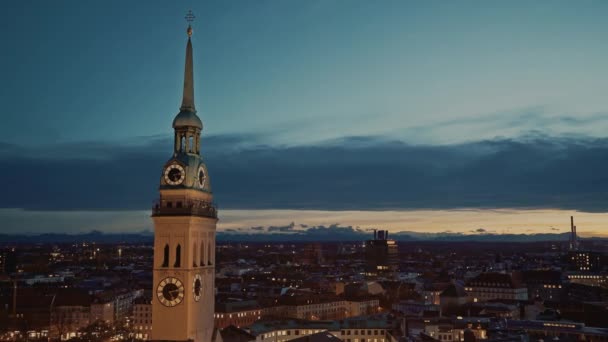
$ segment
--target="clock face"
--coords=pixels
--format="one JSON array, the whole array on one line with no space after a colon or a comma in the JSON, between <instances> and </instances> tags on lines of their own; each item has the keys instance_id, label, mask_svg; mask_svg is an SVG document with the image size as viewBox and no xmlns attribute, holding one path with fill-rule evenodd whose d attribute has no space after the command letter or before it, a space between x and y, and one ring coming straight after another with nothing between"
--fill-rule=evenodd
<instances>
[{"instance_id":1,"label":"clock face","mask_svg":"<svg viewBox=\"0 0 608 342\"><path fill-rule=\"evenodd\" d=\"M179 279L172 277L167 277L160 282L157 288L157 296L160 302L164 305L168 307L172 307L178 305L183 300L184 296L184 288L183 284Z\"/></svg>"},{"instance_id":2,"label":"clock face","mask_svg":"<svg viewBox=\"0 0 608 342\"><path fill-rule=\"evenodd\" d=\"M203 188L206 180L206 174L204 169L203 166L200 166L198 170L198 183L201 188Z\"/></svg>"},{"instance_id":3,"label":"clock face","mask_svg":"<svg viewBox=\"0 0 608 342\"><path fill-rule=\"evenodd\" d=\"M185 172L184 168L180 165L176 164L172 164L165 169L164 176L166 182L171 185L178 185L182 183L184 181L185 177Z\"/></svg>"},{"instance_id":4,"label":"clock face","mask_svg":"<svg viewBox=\"0 0 608 342\"><path fill-rule=\"evenodd\" d=\"M193 281L193 292L195 301L199 301L201 297L202 293L202 280L200 275L198 274L196 274Z\"/></svg>"}]
</instances>

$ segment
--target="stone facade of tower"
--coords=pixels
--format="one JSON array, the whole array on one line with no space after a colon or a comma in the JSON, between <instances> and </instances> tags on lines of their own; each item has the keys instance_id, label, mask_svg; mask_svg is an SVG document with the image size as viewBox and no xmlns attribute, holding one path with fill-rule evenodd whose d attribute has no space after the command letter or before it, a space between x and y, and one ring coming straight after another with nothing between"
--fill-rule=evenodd
<instances>
[{"instance_id":1,"label":"stone facade of tower","mask_svg":"<svg viewBox=\"0 0 608 342\"><path fill-rule=\"evenodd\" d=\"M175 132L173 154L165 164L160 179L160 199L153 209L154 233L153 293L152 308L152 326L151 339L157 341L184 341L207 342L212 341L214 322L215 241L217 214L213 201L209 177L200 152L200 136L203 126L194 107L192 44L189 36L187 43L183 103L173 122L173 127ZM190 26L187 35L192 33Z\"/></svg>"}]
</instances>

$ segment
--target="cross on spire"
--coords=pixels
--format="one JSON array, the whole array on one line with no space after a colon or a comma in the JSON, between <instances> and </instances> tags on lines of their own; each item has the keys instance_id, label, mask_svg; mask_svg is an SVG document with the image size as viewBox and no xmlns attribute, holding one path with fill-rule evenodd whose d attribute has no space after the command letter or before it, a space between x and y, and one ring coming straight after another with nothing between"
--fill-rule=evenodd
<instances>
[{"instance_id":1,"label":"cross on spire","mask_svg":"<svg viewBox=\"0 0 608 342\"><path fill-rule=\"evenodd\" d=\"M186 21L188 22L188 26L187 31L188 37L191 37L192 35L193 29L192 31L191 23L194 21L195 17L192 11L193 10L189 10L185 17Z\"/></svg>"},{"instance_id":2,"label":"cross on spire","mask_svg":"<svg viewBox=\"0 0 608 342\"><path fill-rule=\"evenodd\" d=\"M186 20L189 24L193 22L196 17L194 15L192 11L193 10L189 10L185 17Z\"/></svg>"}]
</instances>

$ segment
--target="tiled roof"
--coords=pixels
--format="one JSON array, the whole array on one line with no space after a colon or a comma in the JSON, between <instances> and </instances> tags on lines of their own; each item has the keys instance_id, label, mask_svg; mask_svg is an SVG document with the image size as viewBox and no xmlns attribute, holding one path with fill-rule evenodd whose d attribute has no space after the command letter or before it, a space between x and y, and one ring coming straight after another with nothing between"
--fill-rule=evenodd
<instances>
[{"instance_id":1,"label":"tiled roof","mask_svg":"<svg viewBox=\"0 0 608 342\"><path fill-rule=\"evenodd\" d=\"M500 273L482 273L467 283L468 286L489 287L512 288L517 288L522 287L515 282L510 274Z\"/></svg>"}]
</instances>

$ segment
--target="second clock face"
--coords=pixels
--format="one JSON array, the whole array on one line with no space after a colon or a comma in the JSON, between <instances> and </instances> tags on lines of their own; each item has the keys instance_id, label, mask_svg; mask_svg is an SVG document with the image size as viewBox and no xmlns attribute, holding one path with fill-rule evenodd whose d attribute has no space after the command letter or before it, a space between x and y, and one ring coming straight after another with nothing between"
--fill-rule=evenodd
<instances>
[{"instance_id":1,"label":"second clock face","mask_svg":"<svg viewBox=\"0 0 608 342\"><path fill-rule=\"evenodd\" d=\"M166 182L171 185L178 185L182 183L184 181L185 177L185 171L183 167L181 165L177 164L172 164L165 169L164 176Z\"/></svg>"},{"instance_id":2,"label":"second clock face","mask_svg":"<svg viewBox=\"0 0 608 342\"><path fill-rule=\"evenodd\" d=\"M206 178L206 174L203 166L200 166L198 170L198 183L201 188L203 188L205 184Z\"/></svg>"},{"instance_id":3,"label":"second clock face","mask_svg":"<svg viewBox=\"0 0 608 342\"><path fill-rule=\"evenodd\" d=\"M178 279L173 277L167 277L160 282L157 288L157 296L159 300L162 304L166 306L171 307L178 305L183 300L184 296L184 286L182 282Z\"/></svg>"},{"instance_id":4,"label":"second clock face","mask_svg":"<svg viewBox=\"0 0 608 342\"><path fill-rule=\"evenodd\" d=\"M200 275L198 274L196 275L195 276L193 282L193 292L195 301L199 301L202 295L202 280Z\"/></svg>"}]
</instances>

